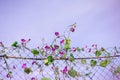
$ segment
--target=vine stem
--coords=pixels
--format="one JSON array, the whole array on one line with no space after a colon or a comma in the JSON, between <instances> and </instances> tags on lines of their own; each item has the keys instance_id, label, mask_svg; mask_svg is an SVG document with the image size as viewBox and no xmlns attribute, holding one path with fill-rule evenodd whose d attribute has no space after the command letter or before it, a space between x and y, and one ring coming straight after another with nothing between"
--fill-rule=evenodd
<instances>
[{"instance_id":1,"label":"vine stem","mask_svg":"<svg viewBox=\"0 0 120 80\"><path fill-rule=\"evenodd\" d=\"M45 60L47 58L32 58L34 57L29 58L16 56L9 56L5 55L7 56L1 55L0 56L0 57L5 58L11 58L18 59L22 59L35 60ZM107 58L111 58L120 57L120 55L115 55L113 56L109 56L97 57L91 57L79 58L74 58L75 60L80 59L98 59ZM55 58L54 56L53 60L69 60L69 58Z\"/></svg>"}]
</instances>

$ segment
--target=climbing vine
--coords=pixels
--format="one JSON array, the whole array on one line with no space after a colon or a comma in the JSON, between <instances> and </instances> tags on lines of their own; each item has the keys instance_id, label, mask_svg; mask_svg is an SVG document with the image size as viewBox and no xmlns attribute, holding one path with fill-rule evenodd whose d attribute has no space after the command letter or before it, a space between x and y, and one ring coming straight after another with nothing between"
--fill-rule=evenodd
<instances>
[{"instance_id":1,"label":"climbing vine","mask_svg":"<svg viewBox=\"0 0 120 80\"><path fill-rule=\"evenodd\" d=\"M43 41L42 40L42 45L35 48L30 48L26 45L30 43L31 39L21 39L20 41L16 41L12 43L10 47L7 47L3 44L5 43L0 42L0 60L3 61L4 65L5 65L4 67L0 67L0 69L4 68L4 71L8 71L6 72L8 73L4 74L6 78L12 80L13 77L14 79L15 74L12 73L16 71L15 70L19 72L17 69L17 65L12 64L13 65L11 69L11 62L12 61L7 61L11 59L18 60L22 60L22 64L20 65L19 69L21 68L23 73L26 75L30 75L32 76L29 76L31 80L63 80L66 78L73 79L77 79L79 80L79 77L86 79L87 76L88 78L92 80L92 79L96 73L96 71L91 71L96 67L105 68L109 65L112 67L108 67L114 76L120 76L120 63L116 63L119 65L115 66L110 63L114 62L115 59L120 57L119 52L119 47L108 48L100 47L96 44L92 44L90 47L88 46L81 47L71 46L71 42L70 35L71 33L75 32L76 28L76 23L75 23L71 25L70 25L63 34L61 34L58 32L56 32L54 33L55 37L51 43L52 44L48 44ZM45 72L44 71L44 68L51 68L52 71L53 69L54 74L52 75L55 78L47 77L41 73ZM38 75L34 76L30 74L32 74L35 70L34 71L34 66L37 66L41 71L40 70L41 75L43 76ZM78 67L85 66L84 72L80 72L81 68L78 69L74 67L77 65ZM25 60L30 60L30 62L28 63L24 63ZM58 66L58 60L62 66L63 67ZM0 78L0 80L5 80L2 78ZM62 65L62 62L64 62L64 65ZM37 76L40 76L40 78L37 78ZM28 53L30 54L25 54ZM17 64L19 64L18 62ZM2 75L2 72L1 73Z\"/></svg>"}]
</instances>

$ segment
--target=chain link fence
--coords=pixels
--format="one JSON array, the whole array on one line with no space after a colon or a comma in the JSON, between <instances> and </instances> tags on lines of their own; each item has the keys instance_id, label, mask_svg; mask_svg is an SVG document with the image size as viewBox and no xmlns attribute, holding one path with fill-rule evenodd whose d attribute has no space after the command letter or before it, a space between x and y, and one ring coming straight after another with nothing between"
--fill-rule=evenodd
<instances>
[{"instance_id":1,"label":"chain link fence","mask_svg":"<svg viewBox=\"0 0 120 80\"><path fill-rule=\"evenodd\" d=\"M59 56L55 57L54 55L53 58L54 62L49 65L45 65L45 59L48 57L43 57L40 55L34 56L29 48L22 46L18 47L1 47L0 50L0 80L120 80L120 60L119 51L118 53L119 48L115 49L111 48L106 49L106 52L105 52L103 52L101 56L97 56L97 58L93 52L89 52L88 48L82 50L83 48L82 47L80 52L73 53L74 57L74 61L72 63L70 60L70 53L66 53L69 55L64 58L59 58ZM101 61L105 61L103 60L110 60L110 62L108 65L104 66L100 66ZM96 63L92 65L91 61L96 61ZM109 55L105 53L109 53ZM25 71L25 67L27 68ZM65 70L66 68L66 72Z\"/></svg>"}]
</instances>

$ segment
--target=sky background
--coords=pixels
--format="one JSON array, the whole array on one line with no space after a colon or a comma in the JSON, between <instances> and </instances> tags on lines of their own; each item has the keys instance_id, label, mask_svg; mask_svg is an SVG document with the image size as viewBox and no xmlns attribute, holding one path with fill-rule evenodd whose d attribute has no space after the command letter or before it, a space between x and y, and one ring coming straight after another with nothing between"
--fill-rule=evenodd
<instances>
[{"instance_id":1,"label":"sky background","mask_svg":"<svg viewBox=\"0 0 120 80\"><path fill-rule=\"evenodd\" d=\"M87 44L90 45L94 43L95 43L101 46L108 47L116 46L120 44L120 0L0 0L0 41L1 41L7 46L8 46L14 41L20 41L21 37L26 39L30 38L32 39L31 44L32 46L36 46L40 45L42 37L43 38L44 38L46 42L50 43L52 39L56 36L54 36L54 32L57 31L61 33L59 34L62 34L66 27L76 22L77 27L75 32L71 36L73 45L78 46L83 46Z\"/></svg>"}]
</instances>

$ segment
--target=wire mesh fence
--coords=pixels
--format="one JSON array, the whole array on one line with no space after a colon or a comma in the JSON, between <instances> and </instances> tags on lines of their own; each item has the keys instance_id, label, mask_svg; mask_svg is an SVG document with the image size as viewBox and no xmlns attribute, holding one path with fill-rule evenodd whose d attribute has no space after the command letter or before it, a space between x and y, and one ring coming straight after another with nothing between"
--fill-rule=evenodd
<instances>
[{"instance_id":1,"label":"wire mesh fence","mask_svg":"<svg viewBox=\"0 0 120 80\"><path fill-rule=\"evenodd\" d=\"M36 48L29 48L27 44L29 41L30 43L30 39L26 40L25 39L21 39L21 42L19 42L15 41L10 47L6 47L1 41L0 44L0 80L120 80L120 47L107 48L99 47L95 44L93 44L90 46L79 47L75 47L71 45L70 33L74 32L77 25L73 24L67 27L69 28L68 30L66 29L63 35L61 35L57 32L55 32L55 38L50 45L49 45L42 40L42 45Z\"/></svg>"},{"instance_id":2,"label":"wire mesh fence","mask_svg":"<svg viewBox=\"0 0 120 80\"><path fill-rule=\"evenodd\" d=\"M31 53L30 49L24 46L22 46L18 48L14 47L6 48L7 47L2 47L0 51L1 56L0 57L0 80L120 80L120 59L119 52L117 52L119 49L119 48L116 50L112 48L106 49L106 52L103 52L101 56L97 56L97 58L93 52L89 52L87 48L82 51L82 47L80 52L77 52L73 53L74 55L74 61L71 61L70 54L71 56L71 53L66 53L68 54L65 58L57 56L53 56L53 58L54 62L48 65L45 64L45 59L46 61L47 57L43 57L40 55L34 56ZM105 59L111 61L107 64L104 63ZM104 64L102 65L100 65L102 62L102 60ZM107 55L106 53L107 51ZM109 56L108 54L109 52ZM92 62L93 60L93 64Z\"/></svg>"}]
</instances>

